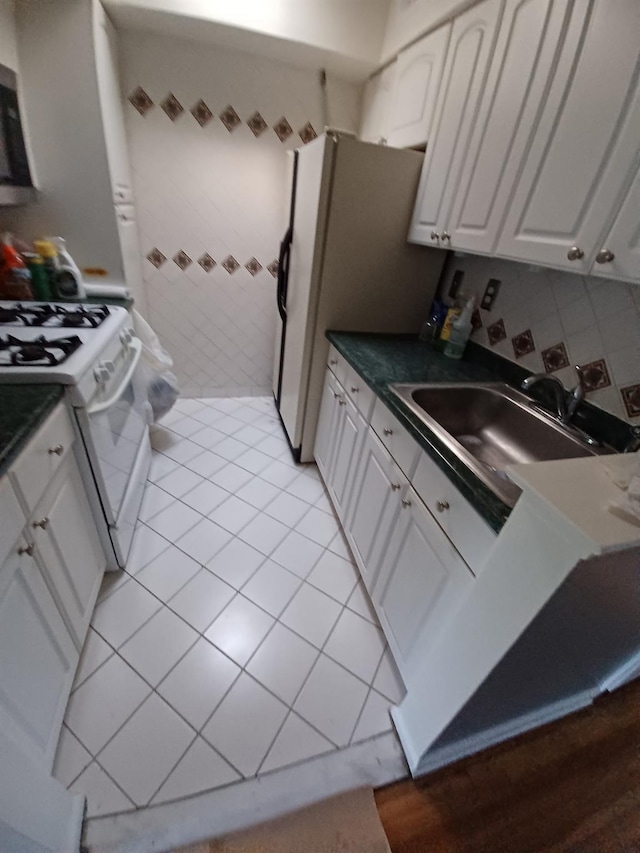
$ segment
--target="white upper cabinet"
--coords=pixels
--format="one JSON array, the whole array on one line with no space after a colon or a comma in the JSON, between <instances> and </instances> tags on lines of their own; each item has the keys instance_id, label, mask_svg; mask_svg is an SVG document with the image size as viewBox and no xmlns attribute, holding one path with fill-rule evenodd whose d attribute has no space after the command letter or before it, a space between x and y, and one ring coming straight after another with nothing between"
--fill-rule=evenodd
<instances>
[{"instance_id":1,"label":"white upper cabinet","mask_svg":"<svg viewBox=\"0 0 640 853\"><path fill-rule=\"evenodd\" d=\"M454 20L437 102L435 118L424 163L409 235L409 241L449 247L448 219L454 195L458 186L491 56L502 7L502 0L484 0Z\"/></svg>"},{"instance_id":2,"label":"white upper cabinet","mask_svg":"<svg viewBox=\"0 0 640 853\"><path fill-rule=\"evenodd\" d=\"M489 253L494 249L510 196L538 113L542 106L571 6L562 0L507 0L483 97L451 213L445 225L451 236L451 247Z\"/></svg>"},{"instance_id":3,"label":"white upper cabinet","mask_svg":"<svg viewBox=\"0 0 640 853\"><path fill-rule=\"evenodd\" d=\"M625 279L636 282L640 276L640 169L639 169L618 215L611 230L602 242L597 252L591 274L617 279Z\"/></svg>"},{"instance_id":4,"label":"white upper cabinet","mask_svg":"<svg viewBox=\"0 0 640 853\"><path fill-rule=\"evenodd\" d=\"M636 0L580 0L575 3L553 81L543 97L543 109L537 118L528 153L511 202L497 249L499 255L587 273L594 263L637 168L640 136L640 3Z\"/></svg>"},{"instance_id":5,"label":"white upper cabinet","mask_svg":"<svg viewBox=\"0 0 640 853\"><path fill-rule=\"evenodd\" d=\"M397 62L394 91L391 106L390 123L388 139L389 144L396 147L411 147L425 144L428 140L451 31L451 24L447 24L426 36L410 47L400 53Z\"/></svg>"},{"instance_id":6,"label":"white upper cabinet","mask_svg":"<svg viewBox=\"0 0 640 853\"><path fill-rule=\"evenodd\" d=\"M393 63L371 77L367 82L364 89L362 115L359 137L362 141L376 143L387 142L389 134L389 125L391 101L393 92L396 69L396 62Z\"/></svg>"}]
</instances>

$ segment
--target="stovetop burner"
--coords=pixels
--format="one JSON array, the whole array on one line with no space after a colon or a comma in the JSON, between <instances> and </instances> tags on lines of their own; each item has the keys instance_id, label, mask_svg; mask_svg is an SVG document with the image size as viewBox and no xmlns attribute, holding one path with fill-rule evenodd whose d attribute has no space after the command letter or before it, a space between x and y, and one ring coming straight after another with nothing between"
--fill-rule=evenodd
<instances>
[{"instance_id":1,"label":"stovetop burner","mask_svg":"<svg viewBox=\"0 0 640 853\"><path fill-rule=\"evenodd\" d=\"M0 325L16 325L53 328L98 328L109 316L110 312L108 306L92 306L75 305L67 307L54 304L38 304L28 305L21 302L11 306L0 306Z\"/></svg>"},{"instance_id":2,"label":"stovetop burner","mask_svg":"<svg viewBox=\"0 0 640 853\"><path fill-rule=\"evenodd\" d=\"M42 367L55 366L62 363L83 344L77 335L47 340L44 335L32 340L22 340L12 335L7 335L5 339L0 336L0 366L9 365L16 367Z\"/></svg>"}]
</instances>

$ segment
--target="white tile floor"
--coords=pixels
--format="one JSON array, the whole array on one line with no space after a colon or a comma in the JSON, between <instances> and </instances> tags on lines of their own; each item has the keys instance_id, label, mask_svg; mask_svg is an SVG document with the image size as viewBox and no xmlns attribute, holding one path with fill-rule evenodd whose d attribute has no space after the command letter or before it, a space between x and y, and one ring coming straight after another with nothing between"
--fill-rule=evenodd
<instances>
[{"instance_id":1,"label":"white tile floor","mask_svg":"<svg viewBox=\"0 0 640 853\"><path fill-rule=\"evenodd\" d=\"M182 400L152 433L154 456L127 572L106 575L68 707L53 772L66 786L87 796L89 817L142 808L235 783L360 741L391 729L388 707L402 697L402 685L315 466L293 464L271 398Z\"/></svg>"}]
</instances>

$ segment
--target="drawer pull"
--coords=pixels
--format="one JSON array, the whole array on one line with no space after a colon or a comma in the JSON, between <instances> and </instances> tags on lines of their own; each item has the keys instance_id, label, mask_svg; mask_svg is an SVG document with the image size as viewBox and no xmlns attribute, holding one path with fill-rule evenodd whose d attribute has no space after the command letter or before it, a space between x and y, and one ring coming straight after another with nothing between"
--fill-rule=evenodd
<instances>
[{"instance_id":1,"label":"drawer pull","mask_svg":"<svg viewBox=\"0 0 640 853\"><path fill-rule=\"evenodd\" d=\"M401 484L397 483L391 483L391 489L392 491L396 491L400 489L401 488Z\"/></svg>"},{"instance_id":2,"label":"drawer pull","mask_svg":"<svg viewBox=\"0 0 640 853\"><path fill-rule=\"evenodd\" d=\"M339 399L339 406L343 406L347 403L346 402L343 398Z\"/></svg>"},{"instance_id":3,"label":"drawer pull","mask_svg":"<svg viewBox=\"0 0 640 853\"><path fill-rule=\"evenodd\" d=\"M50 520L48 517L44 517L38 521L37 521L32 524L33 528L40 528L44 530L49 526Z\"/></svg>"},{"instance_id":4,"label":"drawer pull","mask_svg":"<svg viewBox=\"0 0 640 853\"><path fill-rule=\"evenodd\" d=\"M337 399L341 396L336 392L334 391L333 393L334 399Z\"/></svg>"},{"instance_id":5,"label":"drawer pull","mask_svg":"<svg viewBox=\"0 0 640 853\"><path fill-rule=\"evenodd\" d=\"M411 506L412 504L411 500L407 499L402 499L401 503L402 503L403 508L406 508Z\"/></svg>"},{"instance_id":6,"label":"drawer pull","mask_svg":"<svg viewBox=\"0 0 640 853\"><path fill-rule=\"evenodd\" d=\"M385 436L389 436L393 434L393 430L391 428L385 427L383 429L383 433Z\"/></svg>"},{"instance_id":7,"label":"drawer pull","mask_svg":"<svg viewBox=\"0 0 640 853\"><path fill-rule=\"evenodd\" d=\"M359 391L359 387L357 386L351 386L351 392L354 393L358 393Z\"/></svg>"},{"instance_id":8,"label":"drawer pull","mask_svg":"<svg viewBox=\"0 0 640 853\"><path fill-rule=\"evenodd\" d=\"M333 366L337 365L338 362L337 359L331 359L329 363L329 364Z\"/></svg>"},{"instance_id":9,"label":"drawer pull","mask_svg":"<svg viewBox=\"0 0 640 853\"><path fill-rule=\"evenodd\" d=\"M24 555L33 556L34 550L34 545L32 544L27 545L19 546L17 550L18 555Z\"/></svg>"},{"instance_id":10,"label":"drawer pull","mask_svg":"<svg viewBox=\"0 0 640 853\"><path fill-rule=\"evenodd\" d=\"M580 248L576 246L572 246L567 253L567 257L570 261L581 260L584 256L584 251Z\"/></svg>"},{"instance_id":11,"label":"drawer pull","mask_svg":"<svg viewBox=\"0 0 640 853\"><path fill-rule=\"evenodd\" d=\"M54 454L58 456L62 455L64 451L64 449L63 445L59 444L52 446L48 449L48 453L52 455Z\"/></svg>"},{"instance_id":12,"label":"drawer pull","mask_svg":"<svg viewBox=\"0 0 640 853\"><path fill-rule=\"evenodd\" d=\"M444 511L449 509L450 507L449 502L445 500L438 500L436 503L436 508L438 512L444 512Z\"/></svg>"}]
</instances>

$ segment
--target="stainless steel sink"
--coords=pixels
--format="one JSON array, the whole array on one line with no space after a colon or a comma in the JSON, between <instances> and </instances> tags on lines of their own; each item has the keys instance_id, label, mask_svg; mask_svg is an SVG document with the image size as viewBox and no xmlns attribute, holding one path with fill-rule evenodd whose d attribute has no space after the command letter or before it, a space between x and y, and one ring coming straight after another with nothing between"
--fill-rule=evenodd
<instances>
[{"instance_id":1,"label":"stainless steel sink","mask_svg":"<svg viewBox=\"0 0 640 853\"><path fill-rule=\"evenodd\" d=\"M599 445L571 426L566 426L539 410L527 396L502 383L474 384L395 384L388 387L416 415L497 495L510 506L514 506L521 490L507 478L505 469L509 464L582 457L613 452L610 448Z\"/></svg>"}]
</instances>

